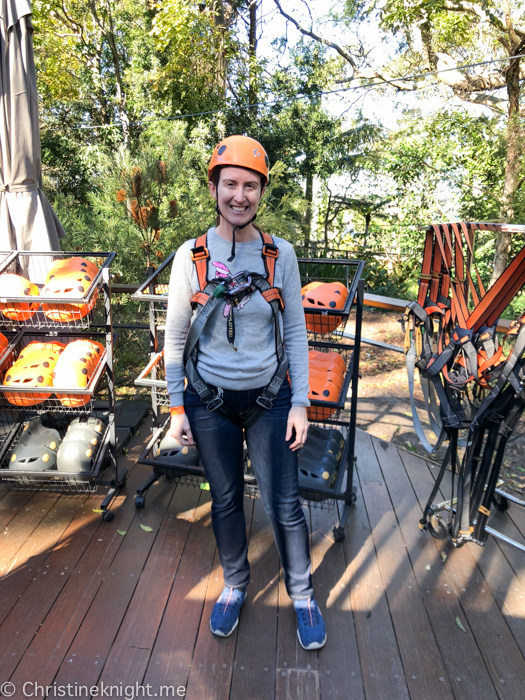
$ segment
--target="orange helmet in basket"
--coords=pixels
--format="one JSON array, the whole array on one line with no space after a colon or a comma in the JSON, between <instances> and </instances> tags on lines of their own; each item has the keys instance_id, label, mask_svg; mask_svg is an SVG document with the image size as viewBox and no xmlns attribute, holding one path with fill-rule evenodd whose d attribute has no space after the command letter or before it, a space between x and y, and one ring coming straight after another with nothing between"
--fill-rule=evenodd
<instances>
[{"instance_id":1,"label":"orange helmet in basket","mask_svg":"<svg viewBox=\"0 0 525 700\"><path fill-rule=\"evenodd\" d=\"M104 346L95 341L84 340L70 342L56 364L54 374L54 385L57 389L72 388L87 388L105 350ZM69 407L74 407L87 404L92 397L88 394L66 394L58 393L57 396L63 405Z\"/></svg>"},{"instance_id":2,"label":"orange helmet in basket","mask_svg":"<svg viewBox=\"0 0 525 700\"><path fill-rule=\"evenodd\" d=\"M9 345L9 341L7 337L1 333L0 334L0 355L6 350Z\"/></svg>"},{"instance_id":3,"label":"orange helmet in basket","mask_svg":"<svg viewBox=\"0 0 525 700\"><path fill-rule=\"evenodd\" d=\"M313 332L320 333L327 333L335 330L343 320L341 316L315 314L306 312L308 308L322 311L329 310L343 309L345 305L348 295L348 290L341 282L325 283L316 281L310 283L303 287L301 291L307 329Z\"/></svg>"},{"instance_id":4,"label":"orange helmet in basket","mask_svg":"<svg viewBox=\"0 0 525 700\"><path fill-rule=\"evenodd\" d=\"M39 290L37 286L23 277L15 274L5 273L0 276L0 298L8 299L14 297L39 297ZM0 310L4 316L12 320L23 321L27 320L32 317L40 305L40 302L18 303L5 301L0 303Z\"/></svg>"},{"instance_id":5,"label":"orange helmet in basket","mask_svg":"<svg viewBox=\"0 0 525 700\"><path fill-rule=\"evenodd\" d=\"M324 352L313 350L309 350L309 363L310 369L315 368L321 369L325 371L339 372L343 377L346 371L346 366L343 358L336 352Z\"/></svg>"},{"instance_id":6,"label":"orange helmet in basket","mask_svg":"<svg viewBox=\"0 0 525 700\"><path fill-rule=\"evenodd\" d=\"M47 387L52 386L52 366L48 361L36 363L32 360L30 365L22 361L14 364L7 372L4 381L4 386ZM7 400L12 404L19 406L33 406L41 403L50 397L52 393L22 393L8 391L6 395Z\"/></svg>"},{"instance_id":7,"label":"orange helmet in basket","mask_svg":"<svg viewBox=\"0 0 525 700\"><path fill-rule=\"evenodd\" d=\"M86 276L85 281L91 282L98 272L98 267L92 262L80 257L74 257L72 258L61 258L54 261L46 277L46 283L51 279L64 273L73 271L78 272L83 272Z\"/></svg>"},{"instance_id":8,"label":"orange helmet in basket","mask_svg":"<svg viewBox=\"0 0 525 700\"><path fill-rule=\"evenodd\" d=\"M49 279L42 291L42 296L50 297L55 296L61 299L69 297L81 298L87 294L94 276L83 270L75 270L61 271L56 275ZM51 320L63 323L73 322L86 316L94 308L98 295L97 291L88 303L42 303L45 316Z\"/></svg>"},{"instance_id":9,"label":"orange helmet in basket","mask_svg":"<svg viewBox=\"0 0 525 700\"><path fill-rule=\"evenodd\" d=\"M208 173L208 180L212 179L212 174L214 169L220 166L234 166L246 168L260 173L265 178L265 184L267 184L269 179L269 160L265 150L259 142L249 137L240 135L233 135L224 139L215 147L209 164Z\"/></svg>"}]
</instances>

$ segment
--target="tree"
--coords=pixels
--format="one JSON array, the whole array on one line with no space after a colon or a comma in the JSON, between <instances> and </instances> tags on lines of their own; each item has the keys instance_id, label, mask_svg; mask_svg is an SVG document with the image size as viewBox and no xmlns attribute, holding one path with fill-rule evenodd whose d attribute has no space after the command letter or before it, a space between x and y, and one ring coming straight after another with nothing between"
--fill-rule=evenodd
<instances>
[{"instance_id":1,"label":"tree","mask_svg":"<svg viewBox=\"0 0 525 700\"><path fill-rule=\"evenodd\" d=\"M522 142L520 120L524 115L521 106L521 82L525 75L520 55L525 49L525 25L521 2L517 0L504 0L500 3L490 0L480 3L467 0L419 0L409 3L398 0L388 0L381 11L381 26L390 32L395 41L401 32L405 40L399 43L399 55L395 60L377 69L367 69L364 53L338 44L303 26L281 7L279 0L274 0L281 13L303 34L330 47L345 61L346 75L343 71L339 82L351 82L359 79L375 77L386 80L398 90L412 90L427 84L430 79L447 87L462 100L486 106L506 121L506 164L504 178L500 187L498 219L509 222L515 220L516 195L524 181L522 177ZM506 265L510 248L510 234L500 233L497 238L493 272L493 280L499 275ZM375 6L367 3L347 3L341 21L347 22L372 12ZM452 68L452 70L408 83L395 76L393 72L423 73L421 63L430 71ZM509 59L480 69L458 70L457 65L503 58Z\"/></svg>"}]
</instances>

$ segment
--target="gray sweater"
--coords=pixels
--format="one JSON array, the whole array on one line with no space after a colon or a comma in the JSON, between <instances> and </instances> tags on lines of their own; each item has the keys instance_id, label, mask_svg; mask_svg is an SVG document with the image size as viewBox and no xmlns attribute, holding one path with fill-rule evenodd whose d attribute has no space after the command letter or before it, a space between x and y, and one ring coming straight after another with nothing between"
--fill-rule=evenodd
<instances>
[{"instance_id":1,"label":"gray sweater","mask_svg":"<svg viewBox=\"0 0 525 700\"><path fill-rule=\"evenodd\" d=\"M236 352L227 341L227 321L228 309L225 302L216 309L208 321L199 341L198 370L204 380L214 386L237 391L264 387L269 383L277 367L273 318L270 306L258 291L246 297L234 311ZM301 286L297 261L293 247L285 240L275 237L274 241L280 251L276 262L274 285L280 290L286 308L282 314L281 329L286 352L289 360L289 373L292 389L292 406L309 407L308 388L309 370L307 337L301 297ZM189 299L200 289L196 269L189 255L196 242L190 239L179 248L174 259L170 280L164 352L168 387L171 406L183 405L184 368L182 363L183 351L188 330L199 310L192 312ZM265 275L261 239L236 244L236 258L230 263L226 262L231 253L231 242L220 237L213 228L208 231L207 243L210 254L208 265L208 279L227 276L244 270Z\"/></svg>"}]
</instances>

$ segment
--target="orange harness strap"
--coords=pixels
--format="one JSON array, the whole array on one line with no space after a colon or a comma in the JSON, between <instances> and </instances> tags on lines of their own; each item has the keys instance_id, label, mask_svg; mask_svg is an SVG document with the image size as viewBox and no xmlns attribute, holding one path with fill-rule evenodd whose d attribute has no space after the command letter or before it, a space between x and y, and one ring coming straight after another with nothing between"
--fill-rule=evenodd
<instances>
[{"instance_id":1,"label":"orange harness strap","mask_svg":"<svg viewBox=\"0 0 525 700\"><path fill-rule=\"evenodd\" d=\"M199 285L201 292L204 290L208 283L207 275L208 267L208 261L210 257L209 251L207 247L207 234L204 234L196 239L195 247L191 251L191 258L195 265L198 277Z\"/></svg>"}]
</instances>

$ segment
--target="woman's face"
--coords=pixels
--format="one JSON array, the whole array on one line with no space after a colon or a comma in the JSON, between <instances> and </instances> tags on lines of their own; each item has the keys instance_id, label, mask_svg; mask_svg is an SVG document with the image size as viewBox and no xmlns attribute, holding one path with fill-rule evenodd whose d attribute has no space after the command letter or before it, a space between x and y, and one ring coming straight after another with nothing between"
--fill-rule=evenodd
<instances>
[{"instance_id":1,"label":"woman's face","mask_svg":"<svg viewBox=\"0 0 525 700\"><path fill-rule=\"evenodd\" d=\"M249 222L256 214L263 191L261 187L261 180L258 174L248 169L236 167L223 167L220 172L220 177L218 187L213 181L208 182L211 195L216 201L221 212L232 226L240 226Z\"/></svg>"}]
</instances>

